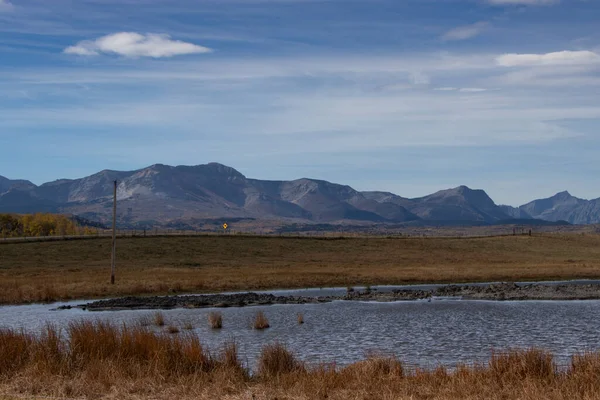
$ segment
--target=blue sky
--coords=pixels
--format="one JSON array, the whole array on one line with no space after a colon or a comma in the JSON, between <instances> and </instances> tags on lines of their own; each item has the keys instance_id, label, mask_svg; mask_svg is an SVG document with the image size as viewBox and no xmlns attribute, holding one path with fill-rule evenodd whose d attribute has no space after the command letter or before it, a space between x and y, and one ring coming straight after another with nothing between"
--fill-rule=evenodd
<instances>
[{"instance_id":1,"label":"blue sky","mask_svg":"<svg viewBox=\"0 0 600 400\"><path fill-rule=\"evenodd\" d=\"M193 165L216 161L235 167L247 176L263 179L319 178L350 185L359 190L387 190L412 198L461 184L485 189L497 203L516 205L563 190L584 198L600 198L598 153L600 139L600 1L592 0L47 0L0 0L0 175L41 183L59 178L77 178L105 169L132 170L156 163Z\"/></svg>"}]
</instances>

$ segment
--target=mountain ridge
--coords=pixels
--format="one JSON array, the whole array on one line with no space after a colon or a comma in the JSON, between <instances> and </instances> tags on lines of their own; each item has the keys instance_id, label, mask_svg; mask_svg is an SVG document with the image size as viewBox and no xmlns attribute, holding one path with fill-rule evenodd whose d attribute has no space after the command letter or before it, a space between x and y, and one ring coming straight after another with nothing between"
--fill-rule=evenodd
<instances>
[{"instance_id":1,"label":"mountain ridge","mask_svg":"<svg viewBox=\"0 0 600 400\"><path fill-rule=\"evenodd\" d=\"M349 186L317 179L303 178L287 181L273 181L248 178L234 168L214 162L194 166L157 164L131 171L103 170L89 176L77 179L61 179L37 185L25 180L13 180L0 176L0 212L20 213L42 211L71 213L87 219L105 223L110 219L114 180L118 181L117 191L119 218L122 224L161 225L176 220L211 218L242 218L273 219L322 223L334 223L346 221L360 221L372 223L438 224L442 225L463 224L495 224L502 221L535 219L552 222L564 220L573 223L600 223L600 200L584 200L571 196L566 190L546 199L539 199L518 207L498 205L482 189L472 189L463 185L417 198L405 198L390 192L378 191L358 191Z\"/></svg>"}]
</instances>

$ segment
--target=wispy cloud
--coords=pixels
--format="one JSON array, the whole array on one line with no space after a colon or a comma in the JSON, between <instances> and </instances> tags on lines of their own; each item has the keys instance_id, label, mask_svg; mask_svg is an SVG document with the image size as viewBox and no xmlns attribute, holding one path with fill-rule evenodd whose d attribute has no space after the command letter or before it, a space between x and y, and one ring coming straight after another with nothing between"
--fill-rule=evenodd
<instances>
[{"instance_id":1,"label":"wispy cloud","mask_svg":"<svg viewBox=\"0 0 600 400\"><path fill-rule=\"evenodd\" d=\"M445 33L442 37L443 40L451 41L456 40L465 40L477 36L483 32L489 25L490 23L483 21L472 24L458 27L452 29Z\"/></svg>"},{"instance_id":2,"label":"wispy cloud","mask_svg":"<svg viewBox=\"0 0 600 400\"><path fill-rule=\"evenodd\" d=\"M573 88L577 87L582 89L589 88L600 85L600 79L597 72L597 66L593 65L581 65L543 66L545 67L534 66L512 69L507 73L494 77L490 78L489 84L504 86L517 86L522 88L530 86L547 87L569 87Z\"/></svg>"},{"instance_id":3,"label":"wispy cloud","mask_svg":"<svg viewBox=\"0 0 600 400\"><path fill-rule=\"evenodd\" d=\"M470 87L466 88L446 87L441 87L437 88L434 88L435 91L442 91L446 92L455 91L466 93L475 93L487 91L487 89L483 88Z\"/></svg>"},{"instance_id":4,"label":"wispy cloud","mask_svg":"<svg viewBox=\"0 0 600 400\"><path fill-rule=\"evenodd\" d=\"M7 0L0 0L0 12L7 11L9 11L13 9L13 5Z\"/></svg>"},{"instance_id":5,"label":"wispy cloud","mask_svg":"<svg viewBox=\"0 0 600 400\"><path fill-rule=\"evenodd\" d=\"M188 60L163 65L149 62L121 62L109 72L99 71L84 65L64 71L39 75L21 71L15 75L4 75L10 89L47 91L59 89L74 91L81 97L67 105L33 105L26 108L6 107L0 113L4 125L15 130L36 127L67 127L79 132L80 126L111 130L125 125L133 129L128 135L142 140L149 131L176 130L181 140L198 136L198 125L219 133L218 142L241 141L254 148L278 146L274 152L309 151L307 142L325 152L340 153L389 147L428 146L485 145L546 142L572 136L572 132L561 129L560 122L567 119L600 119L600 107L593 105L594 92L579 92L575 95L518 91L493 83L502 90L485 90L493 73L504 72L489 56L487 68L479 72L468 65L459 69L444 70L455 65L432 62L429 56L400 60L367 60L355 63L332 56L308 61L302 58L262 59L242 63ZM431 77L431 82L443 82L448 85L436 91L406 83L411 71L421 71ZM387 84L414 90L371 90ZM93 92L83 91L76 84L95 83Z\"/></svg>"},{"instance_id":6,"label":"wispy cloud","mask_svg":"<svg viewBox=\"0 0 600 400\"><path fill-rule=\"evenodd\" d=\"M488 0L489 3L499 5L543 5L541 6L548 5L552 5L560 2L560 0Z\"/></svg>"},{"instance_id":7,"label":"wispy cloud","mask_svg":"<svg viewBox=\"0 0 600 400\"><path fill-rule=\"evenodd\" d=\"M600 63L600 55L591 51L559 51L561 52L556 52L541 54L505 54L498 57L496 59L497 64L504 67L531 66L535 66L546 65L550 66L555 65L579 65Z\"/></svg>"},{"instance_id":8,"label":"wispy cloud","mask_svg":"<svg viewBox=\"0 0 600 400\"><path fill-rule=\"evenodd\" d=\"M412 84L417 85L428 85L430 82L430 77L424 73L420 71L416 72L414 72L410 74L409 79Z\"/></svg>"},{"instance_id":9,"label":"wispy cloud","mask_svg":"<svg viewBox=\"0 0 600 400\"><path fill-rule=\"evenodd\" d=\"M205 53L211 52L211 49L191 43L171 39L169 35L157 34L150 33L145 35L133 32L120 32L101 37L92 41L82 41L73 46L67 47L63 53L82 56L94 56L102 54L115 54L127 57L150 57L155 58L172 57L178 55Z\"/></svg>"},{"instance_id":10,"label":"wispy cloud","mask_svg":"<svg viewBox=\"0 0 600 400\"><path fill-rule=\"evenodd\" d=\"M475 93L487 91L487 89L483 88L462 88L458 90L461 92L471 93Z\"/></svg>"}]
</instances>

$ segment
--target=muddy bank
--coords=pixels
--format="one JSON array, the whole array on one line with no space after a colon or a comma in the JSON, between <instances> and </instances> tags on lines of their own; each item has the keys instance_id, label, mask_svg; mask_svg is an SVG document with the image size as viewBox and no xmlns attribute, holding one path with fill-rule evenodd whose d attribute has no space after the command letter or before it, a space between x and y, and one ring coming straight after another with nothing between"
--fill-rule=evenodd
<instances>
[{"instance_id":1,"label":"muddy bank","mask_svg":"<svg viewBox=\"0 0 600 400\"><path fill-rule=\"evenodd\" d=\"M596 283L592 284L570 284L550 285L538 284L519 285L512 283L502 283L483 286L464 286L452 285L439 288L435 291L435 296L457 296L466 299L507 300L579 300L600 299L600 284Z\"/></svg>"},{"instance_id":2,"label":"muddy bank","mask_svg":"<svg viewBox=\"0 0 600 400\"><path fill-rule=\"evenodd\" d=\"M245 293L233 294L197 295L155 296L146 297L134 296L113 299L101 300L77 306L77 308L94 311L148 309L202 308L211 307L237 307L278 304L300 304L317 303L321 301L328 301L317 298L294 296L277 296L269 294ZM61 309L72 308L68 306Z\"/></svg>"},{"instance_id":3,"label":"muddy bank","mask_svg":"<svg viewBox=\"0 0 600 400\"><path fill-rule=\"evenodd\" d=\"M272 294L256 293L221 294L207 295L185 295L140 297L134 296L97 301L77 306L82 309L93 311L145 309L201 308L212 307L239 307L278 304L304 304L330 302L335 300L358 301L373 301L386 302L408 300L420 300L441 297L463 299L498 300L575 300L600 299L600 284L574 284L546 285L542 283L519 285L512 283L500 283L485 285L448 285L429 290L416 290L406 289L383 292L375 290L348 290L345 294L337 296L312 297L306 296L277 296ZM67 306L62 309L72 308Z\"/></svg>"},{"instance_id":4,"label":"muddy bank","mask_svg":"<svg viewBox=\"0 0 600 400\"><path fill-rule=\"evenodd\" d=\"M566 284L554 285L539 283L528 284L502 283L483 285L448 285L429 290L420 290L416 291L406 290L396 290L390 293L364 292L349 293L345 298L352 300L391 301L425 299L433 297L445 297L478 300L577 300L600 299L600 284L596 283L590 284Z\"/></svg>"}]
</instances>

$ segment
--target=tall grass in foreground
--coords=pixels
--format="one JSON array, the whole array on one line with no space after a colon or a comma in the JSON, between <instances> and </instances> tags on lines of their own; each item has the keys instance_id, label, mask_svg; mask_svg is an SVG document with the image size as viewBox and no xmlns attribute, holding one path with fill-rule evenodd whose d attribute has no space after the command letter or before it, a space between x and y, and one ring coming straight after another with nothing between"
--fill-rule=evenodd
<instances>
[{"instance_id":1,"label":"tall grass in foreground","mask_svg":"<svg viewBox=\"0 0 600 400\"><path fill-rule=\"evenodd\" d=\"M174 335L142 327L115 326L105 322L78 322L61 329L49 325L38 335L12 330L0 330L0 396L14 394L23 397L99 398L107 395L111 398L206 399L226 397L232 399L302 398L353 399L543 399L563 400L570 399L600 399L600 352L575 355L566 369L558 369L551 354L538 349L494 353L487 364L460 367L450 371L441 367L432 370L412 370L394 358L374 356L342 368L327 364L311 366L301 362L281 344L267 345L259 356L254 375L249 374L239 360L236 347L233 343L214 355L203 348L197 336L185 333Z\"/></svg>"},{"instance_id":2,"label":"tall grass in foreground","mask_svg":"<svg viewBox=\"0 0 600 400\"><path fill-rule=\"evenodd\" d=\"M281 344L277 343L276 344L268 345L263 348L258 361L257 371L260 376L265 377L271 377L294 372L304 370L304 366L296 359L294 355Z\"/></svg>"}]
</instances>

